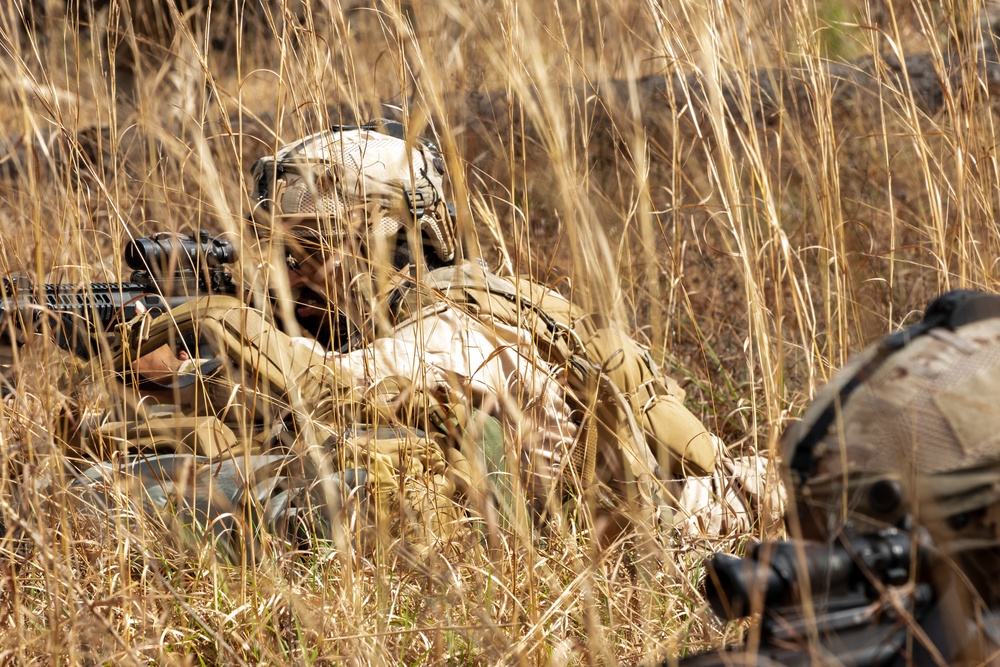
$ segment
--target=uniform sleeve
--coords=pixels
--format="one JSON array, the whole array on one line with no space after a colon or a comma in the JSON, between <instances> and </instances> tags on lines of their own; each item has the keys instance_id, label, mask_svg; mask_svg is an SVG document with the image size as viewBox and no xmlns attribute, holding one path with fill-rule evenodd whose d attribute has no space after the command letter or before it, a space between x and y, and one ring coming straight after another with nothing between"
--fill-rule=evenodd
<instances>
[{"instance_id":1,"label":"uniform sleeve","mask_svg":"<svg viewBox=\"0 0 1000 667\"><path fill-rule=\"evenodd\" d=\"M558 374L562 371L551 366L541 359L529 336L524 332L487 318L482 321L450 307L430 317L416 320L399 328L390 336L378 339L362 349L334 356L333 362L355 379L358 389L363 391L389 376L405 378L421 389L447 388L474 406L499 418L505 427L505 446L508 452L519 455L530 495L537 501L543 501L557 490L559 477L577 433Z\"/></svg>"}]
</instances>

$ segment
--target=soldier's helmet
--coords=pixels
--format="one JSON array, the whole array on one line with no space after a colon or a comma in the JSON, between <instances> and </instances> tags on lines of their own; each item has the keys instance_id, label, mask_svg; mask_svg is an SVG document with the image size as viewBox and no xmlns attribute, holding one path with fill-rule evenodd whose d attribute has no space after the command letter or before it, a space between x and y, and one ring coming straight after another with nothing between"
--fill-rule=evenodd
<instances>
[{"instance_id":1,"label":"soldier's helmet","mask_svg":"<svg viewBox=\"0 0 1000 667\"><path fill-rule=\"evenodd\" d=\"M304 257L335 262L337 289L325 289L327 296L340 294L336 309L360 327L366 327L394 280L417 265L432 268L454 262L458 253L454 221L444 197L445 165L434 145L426 141L407 141L401 124L391 121L377 121L357 127L336 126L282 147L276 155L259 158L252 169L254 207L250 217L258 237L281 241L293 267Z\"/></svg>"},{"instance_id":2,"label":"soldier's helmet","mask_svg":"<svg viewBox=\"0 0 1000 667\"><path fill-rule=\"evenodd\" d=\"M283 233L286 239L301 241L316 239L335 245L355 244L359 252L367 254L383 249L396 254L404 244L412 260L414 242L431 250L429 258L438 263L451 263L456 257L456 240L453 221L443 195L444 162L434 145L427 141L407 142L402 124L381 120L357 127L337 126L282 147L276 155L260 158L252 168L254 208L250 216L261 234ZM396 256L396 263L407 258Z\"/></svg>"},{"instance_id":3,"label":"soldier's helmet","mask_svg":"<svg viewBox=\"0 0 1000 667\"><path fill-rule=\"evenodd\" d=\"M994 554L1000 550L1000 296L965 290L946 293L930 304L921 322L891 335L852 359L820 393L802 419L787 431L782 442L784 461L796 499L796 508L804 537L817 539L831 538L849 524L861 531L912 521L928 529L937 548L958 555L968 571L989 560L989 569L995 568ZM991 574L982 586L1000 588Z\"/></svg>"}]
</instances>

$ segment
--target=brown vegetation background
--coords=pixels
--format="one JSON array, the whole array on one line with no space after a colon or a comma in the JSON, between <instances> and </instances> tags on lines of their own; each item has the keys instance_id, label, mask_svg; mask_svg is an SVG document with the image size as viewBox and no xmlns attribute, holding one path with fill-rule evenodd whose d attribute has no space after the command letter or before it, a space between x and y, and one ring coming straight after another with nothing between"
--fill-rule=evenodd
<instances>
[{"instance_id":1,"label":"brown vegetation background","mask_svg":"<svg viewBox=\"0 0 1000 667\"><path fill-rule=\"evenodd\" d=\"M386 116L405 119L411 134L435 136L448 162L452 191L469 252L546 279L589 307L626 321L687 389L690 407L735 450L774 452L779 433L848 355L918 315L930 297L949 287L995 288L998 229L997 119L991 97L999 77L988 3L872 0L668 0L328 2L203 3L8 1L0 8L0 236L0 270L54 283L122 276L121 248L126 239L159 230L210 229L240 239L252 197L245 180L254 159L295 138L335 124ZM723 641L696 588L706 544L671 546L654 572L631 566L627 544L598 555L581 535L538 547L517 544L500 560L402 567L393 560L350 566L335 559L261 572L122 538L82 543L70 527L81 518L58 516L26 528L39 534L33 552L0 559L0 615L2 660L235 662L478 663L635 662ZM36 465L44 471L58 391L37 377L33 404L7 406L0 447L37 447Z\"/></svg>"}]
</instances>

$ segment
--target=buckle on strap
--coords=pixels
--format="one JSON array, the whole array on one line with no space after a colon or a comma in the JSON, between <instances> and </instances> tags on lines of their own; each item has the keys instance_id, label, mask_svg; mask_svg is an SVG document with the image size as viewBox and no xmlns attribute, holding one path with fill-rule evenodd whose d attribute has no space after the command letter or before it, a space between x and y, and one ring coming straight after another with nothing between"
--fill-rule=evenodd
<instances>
[{"instance_id":1,"label":"buckle on strap","mask_svg":"<svg viewBox=\"0 0 1000 667\"><path fill-rule=\"evenodd\" d=\"M425 208L425 197L423 191L417 190L404 189L403 192L407 206L415 218L419 218L423 216Z\"/></svg>"}]
</instances>

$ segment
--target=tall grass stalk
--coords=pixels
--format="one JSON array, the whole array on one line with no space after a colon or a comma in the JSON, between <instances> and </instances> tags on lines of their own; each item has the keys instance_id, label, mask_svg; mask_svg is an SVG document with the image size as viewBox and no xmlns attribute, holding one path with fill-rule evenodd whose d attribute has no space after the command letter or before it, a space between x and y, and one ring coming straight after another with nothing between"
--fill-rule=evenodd
<instances>
[{"instance_id":1,"label":"tall grass stalk","mask_svg":"<svg viewBox=\"0 0 1000 667\"><path fill-rule=\"evenodd\" d=\"M246 179L253 160L288 141L329 126L386 115L406 118L411 135L434 135L443 152L468 254L549 280L587 308L613 316L638 334L687 391L689 406L736 451L778 454L778 434L849 354L914 317L933 294L950 287L996 288L1000 246L996 116L978 48L982 6L976 2L861 0L677 0L364 2L347 5L329 0L271 3L235 18L217 5L206 23L206 3L118 3L76 16L62 11L90 3L33 3L9 0L0 11L0 143L0 270L42 281L92 281L122 276L124 242L155 231L208 228L241 241L244 277L254 280L260 263L243 222L253 202ZM652 554L624 541L600 546L589 538L586 521L539 542L517 534L493 551L426 560L385 546L362 559L318 547L307 559L289 560L276 551L233 562L170 540L148 518L83 511L69 499L68 461L79 454L62 448L69 388L59 383L61 357L41 339L16 351L21 378L0 409L0 507L23 539L0 540L0 659L16 662L427 664L636 662L734 640L740 631L713 621L698 590L703 556L712 546L731 547L760 534L732 535L723 542L669 543ZM941 103L930 109L905 58L920 53L943 85ZM869 88L852 94L843 77L867 67ZM829 63L866 57L843 70ZM100 387L84 392L100 407Z\"/></svg>"}]
</instances>

